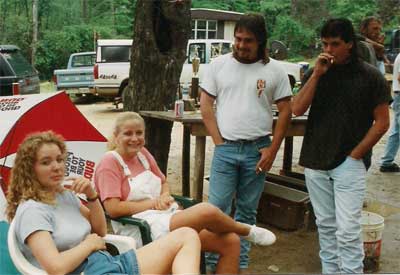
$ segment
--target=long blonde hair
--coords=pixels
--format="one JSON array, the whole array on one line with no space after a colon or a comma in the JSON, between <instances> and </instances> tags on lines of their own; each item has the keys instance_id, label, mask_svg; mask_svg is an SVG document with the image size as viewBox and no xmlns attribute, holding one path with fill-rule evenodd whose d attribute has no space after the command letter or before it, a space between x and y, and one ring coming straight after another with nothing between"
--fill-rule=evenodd
<instances>
[{"instance_id":1,"label":"long blonde hair","mask_svg":"<svg viewBox=\"0 0 400 275\"><path fill-rule=\"evenodd\" d=\"M51 131L45 131L47 132L35 133L27 136L18 148L14 165L11 171L11 178L7 196L7 203L6 214L9 221L11 221L15 215L18 205L23 201L31 199L41 202L50 204L54 204L54 198L50 197L48 193L42 187L37 178L34 168L35 163L37 160L37 151L45 144L54 144L58 146L65 161L67 149L63 137L60 136ZM60 191L62 190L60 186Z\"/></svg>"},{"instance_id":2,"label":"long blonde hair","mask_svg":"<svg viewBox=\"0 0 400 275\"><path fill-rule=\"evenodd\" d=\"M145 129L145 124L144 120L138 113L134 112L124 112L120 114L119 114L116 119L113 130L113 134L109 139L107 146L108 150L115 150L117 146L115 142L115 138L120 131L121 125L127 121L132 120L142 123L142 124Z\"/></svg>"}]
</instances>

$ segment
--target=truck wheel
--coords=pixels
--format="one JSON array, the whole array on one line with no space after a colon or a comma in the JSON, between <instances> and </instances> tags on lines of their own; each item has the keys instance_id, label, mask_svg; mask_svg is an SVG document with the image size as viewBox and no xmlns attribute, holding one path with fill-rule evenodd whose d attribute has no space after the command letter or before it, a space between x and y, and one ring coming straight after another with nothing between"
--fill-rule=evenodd
<instances>
[{"instance_id":1,"label":"truck wheel","mask_svg":"<svg viewBox=\"0 0 400 275\"><path fill-rule=\"evenodd\" d=\"M114 102L113 104L117 107L115 108L119 109L119 104L123 103L122 104L122 108L124 104L123 100L124 102L124 97L126 90L127 92L128 86L129 85L127 85L122 88L122 92L120 93L118 97L114 98Z\"/></svg>"}]
</instances>

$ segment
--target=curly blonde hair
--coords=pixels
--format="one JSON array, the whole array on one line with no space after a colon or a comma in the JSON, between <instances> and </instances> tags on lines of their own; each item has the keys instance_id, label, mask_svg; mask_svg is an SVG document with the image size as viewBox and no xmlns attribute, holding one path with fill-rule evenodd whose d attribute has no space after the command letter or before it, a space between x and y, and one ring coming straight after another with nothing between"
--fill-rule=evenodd
<instances>
[{"instance_id":1,"label":"curly blonde hair","mask_svg":"<svg viewBox=\"0 0 400 275\"><path fill-rule=\"evenodd\" d=\"M123 112L117 116L116 120L114 125L113 134L109 139L108 141L107 148L110 150L115 150L116 148L115 138L117 134L118 134L123 123L127 121L132 120L136 121L142 124L145 129L145 124L144 120L138 113L134 112Z\"/></svg>"},{"instance_id":2,"label":"curly blonde hair","mask_svg":"<svg viewBox=\"0 0 400 275\"><path fill-rule=\"evenodd\" d=\"M15 162L11 172L11 178L7 196L7 203L6 214L9 221L11 221L15 215L18 205L23 201L31 199L41 202L50 204L54 204L54 198L51 198L48 193L42 187L36 176L34 169L35 162L37 161L37 151L45 144L54 144L58 146L65 160L67 149L63 137L51 131L47 131L45 132L35 133L26 137L17 150ZM59 191L63 190L61 186Z\"/></svg>"}]
</instances>

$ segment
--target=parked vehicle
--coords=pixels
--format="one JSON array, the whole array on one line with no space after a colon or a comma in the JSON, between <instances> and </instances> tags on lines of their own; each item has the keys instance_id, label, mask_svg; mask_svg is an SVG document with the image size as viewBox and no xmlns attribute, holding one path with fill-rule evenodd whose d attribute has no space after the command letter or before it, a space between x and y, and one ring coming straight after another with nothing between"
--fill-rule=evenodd
<instances>
[{"instance_id":1,"label":"parked vehicle","mask_svg":"<svg viewBox=\"0 0 400 275\"><path fill-rule=\"evenodd\" d=\"M128 84L130 63L130 51L133 40L97 40L96 63L94 67L94 75L95 91L99 96L116 98L118 102ZM180 78L180 84L185 90L190 86L193 72L192 65L192 60L196 53L200 59L200 65L198 74L200 83L208 68L208 65L211 60L219 55L231 52L232 48L232 41L219 39L197 39L188 41L187 50L187 58L183 66ZM300 81L302 67L298 64L277 60L277 62L281 64L288 74L289 78L293 84Z\"/></svg>"},{"instance_id":2,"label":"parked vehicle","mask_svg":"<svg viewBox=\"0 0 400 275\"><path fill-rule=\"evenodd\" d=\"M79 53L75 53L71 54L67 65L67 69L62 69L54 70L53 79L56 85L56 90L65 90L67 94L77 96L77 97L86 95L93 94L94 81L93 76L93 67L95 63L96 53L94 52L83 52Z\"/></svg>"},{"instance_id":3,"label":"parked vehicle","mask_svg":"<svg viewBox=\"0 0 400 275\"><path fill-rule=\"evenodd\" d=\"M208 65L212 59L220 55L228 53L232 51L232 46L233 42L229 40L215 39L199 39L195 40L189 40L187 47L187 58L183 66L182 72L180 77L180 81L181 85L185 88L189 86L191 82L193 74L192 61L197 52L198 57L200 60L200 65L198 75L199 79L199 83L201 83L203 77L206 73L208 69ZM297 82L301 81L302 66L298 64L288 62L280 60L276 60L284 69L287 73L291 83L293 85Z\"/></svg>"},{"instance_id":4,"label":"parked vehicle","mask_svg":"<svg viewBox=\"0 0 400 275\"><path fill-rule=\"evenodd\" d=\"M400 52L400 29L394 29L389 31L385 32L385 39L384 44L385 50L385 54L391 64L389 64L386 68L386 72L388 73L392 73L393 69L393 64L396 57Z\"/></svg>"},{"instance_id":5,"label":"parked vehicle","mask_svg":"<svg viewBox=\"0 0 400 275\"><path fill-rule=\"evenodd\" d=\"M13 88L14 90L14 94L29 94L40 93L40 82L37 70L26 60L21 53L21 50L17 46L13 45L0 45L0 96L6 96L13 95Z\"/></svg>"},{"instance_id":6,"label":"parked vehicle","mask_svg":"<svg viewBox=\"0 0 400 275\"><path fill-rule=\"evenodd\" d=\"M385 43L384 41L385 47L385 53L387 57L393 65L395 59L397 55L400 51L400 29L392 29L394 30L387 31L385 34Z\"/></svg>"},{"instance_id":7,"label":"parked vehicle","mask_svg":"<svg viewBox=\"0 0 400 275\"><path fill-rule=\"evenodd\" d=\"M99 39L97 42L96 59L96 63L94 67L94 75L95 93L100 96L113 98L121 96L124 88L128 86L130 62L130 53L132 44L132 40L112 39Z\"/></svg>"}]
</instances>

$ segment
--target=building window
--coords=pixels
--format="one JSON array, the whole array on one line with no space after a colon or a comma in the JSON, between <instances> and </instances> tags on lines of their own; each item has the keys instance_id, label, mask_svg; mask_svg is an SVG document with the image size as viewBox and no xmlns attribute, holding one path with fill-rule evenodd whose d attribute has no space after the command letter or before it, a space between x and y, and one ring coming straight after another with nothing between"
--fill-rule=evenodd
<instances>
[{"instance_id":1,"label":"building window","mask_svg":"<svg viewBox=\"0 0 400 275\"><path fill-rule=\"evenodd\" d=\"M215 39L217 36L217 21L215 20L192 20L192 39Z\"/></svg>"}]
</instances>

